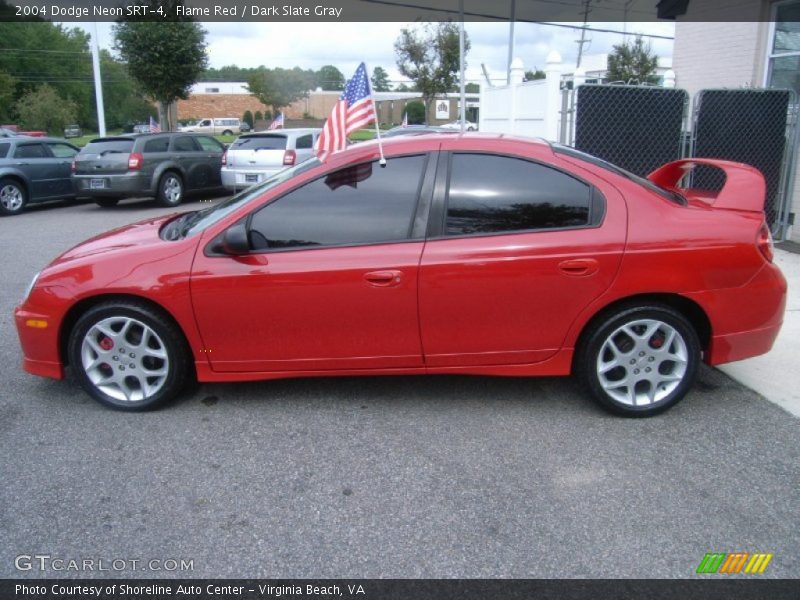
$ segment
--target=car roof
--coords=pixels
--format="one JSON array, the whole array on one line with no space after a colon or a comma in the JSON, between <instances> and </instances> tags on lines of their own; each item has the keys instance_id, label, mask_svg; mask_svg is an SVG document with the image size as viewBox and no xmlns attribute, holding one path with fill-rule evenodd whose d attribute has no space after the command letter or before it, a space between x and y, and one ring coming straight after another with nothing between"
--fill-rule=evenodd
<instances>
[{"instance_id":1,"label":"car roof","mask_svg":"<svg viewBox=\"0 0 800 600\"><path fill-rule=\"evenodd\" d=\"M48 136L37 137L33 136L17 135L16 136L0 138L0 142L38 142L54 142L65 143L72 145L71 143L63 138Z\"/></svg>"},{"instance_id":2,"label":"car roof","mask_svg":"<svg viewBox=\"0 0 800 600\"><path fill-rule=\"evenodd\" d=\"M290 135L288 134L304 135L310 133L316 133L321 132L321 128L292 128L290 129L282 129L268 130L256 132L249 132L241 135L240 138L245 138L260 137L278 135Z\"/></svg>"}]
</instances>

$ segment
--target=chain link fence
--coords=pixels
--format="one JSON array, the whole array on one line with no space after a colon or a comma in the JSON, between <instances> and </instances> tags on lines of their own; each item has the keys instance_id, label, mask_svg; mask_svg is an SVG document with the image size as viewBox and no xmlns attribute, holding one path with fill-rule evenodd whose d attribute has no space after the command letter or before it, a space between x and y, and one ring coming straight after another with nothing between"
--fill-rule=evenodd
<instances>
[{"instance_id":1,"label":"chain link fence","mask_svg":"<svg viewBox=\"0 0 800 600\"><path fill-rule=\"evenodd\" d=\"M643 177L667 162L691 156L732 160L753 165L763 173L767 182L766 215L774 234L780 237L787 223L794 172L795 127L799 110L794 93L788 90L704 90L696 94L691 114L688 94L685 90L651 87L588 84L579 86L576 90L563 89L561 117L560 142L607 160ZM690 185L712 190L721 188L724 175L712 168L697 167Z\"/></svg>"}]
</instances>

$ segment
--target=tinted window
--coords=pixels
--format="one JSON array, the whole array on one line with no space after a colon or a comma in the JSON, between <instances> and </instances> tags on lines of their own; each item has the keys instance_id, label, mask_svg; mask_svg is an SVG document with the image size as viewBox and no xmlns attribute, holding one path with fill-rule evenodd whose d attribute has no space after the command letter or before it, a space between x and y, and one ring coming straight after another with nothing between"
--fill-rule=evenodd
<instances>
[{"instance_id":1,"label":"tinted window","mask_svg":"<svg viewBox=\"0 0 800 600\"><path fill-rule=\"evenodd\" d=\"M175 138L174 138L172 147L174 151L181 152L193 152L198 150L192 138L187 136L180 136Z\"/></svg>"},{"instance_id":2,"label":"tinted window","mask_svg":"<svg viewBox=\"0 0 800 600\"><path fill-rule=\"evenodd\" d=\"M251 224L251 240L256 248L277 248L338 245L396 241L408 238L417 199L419 183L425 162L424 155L390 159L384 169L376 162L348 167L311 182L266 206L254 214Z\"/></svg>"},{"instance_id":3,"label":"tinted window","mask_svg":"<svg viewBox=\"0 0 800 600\"><path fill-rule=\"evenodd\" d=\"M46 143L55 158L70 158L74 156L78 153L78 150L68 144L60 143Z\"/></svg>"},{"instance_id":4,"label":"tinted window","mask_svg":"<svg viewBox=\"0 0 800 600\"><path fill-rule=\"evenodd\" d=\"M287 139L285 135L276 134L278 135L255 136L241 137L234 142L231 147L234 149L250 150L261 149L270 149L285 150L287 143Z\"/></svg>"},{"instance_id":5,"label":"tinted window","mask_svg":"<svg viewBox=\"0 0 800 600\"><path fill-rule=\"evenodd\" d=\"M525 160L507 157L475 154L453 154L448 199L446 229L447 235L459 235L580 226L588 224L591 195L590 186L557 170Z\"/></svg>"},{"instance_id":6,"label":"tinted window","mask_svg":"<svg viewBox=\"0 0 800 600\"><path fill-rule=\"evenodd\" d=\"M98 154L121 153L131 153L133 146L133 140L129 139L118 139L114 140L101 140L93 141L86 145L81 152L81 154Z\"/></svg>"},{"instance_id":7,"label":"tinted window","mask_svg":"<svg viewBox=\"0 0 800 600\"><path fill-rule=\"evenodd\" d=\"M196 137L196 141L200 146L203 151L210 152L220 153L224 151L224 147L218 141L208 137Z\"/></svg>"},{"instance_id":8,"label":"tinted window","mask_svg":"<svg viewBox=\"0 0 800 600\"><path fill-rule=\"evenodd\" d=\"M9 143L3 143L1 144L0 145L0 158L4 158L7 156L10 145Z\"/></svg>"},{"instance_id":9,"label":"tinted window","mask_svg":"<svg viewBox=\"0 0 800 600\"><path fill-rule=\"evenodd\" d=\"M308 149L312 148L312 134L307 135L298 137L296 141L296 149Z\"/></svg>"},{"instance_id":10,"label":"tinted window","mask_svg":"<svg viewBox=\"0 0 800 600\"><path fill-rule=\"evenodd\" d=\"M148 153L167 152L169 144L169 137L163 137L161 138L157 138L146 141L143 147L143 152Z\"/></svg>"},{"instance_id":11,"label":"tinted window","mask_svg":"<svg viewBox=\"0 0 800 600\"><path fill-rule=\"evenodd\" d=\"M32 144L18 145L15 151L14 158L42 158L49 157L43 145L36 143L38 144Z\"/></svg>"}]
</instances>

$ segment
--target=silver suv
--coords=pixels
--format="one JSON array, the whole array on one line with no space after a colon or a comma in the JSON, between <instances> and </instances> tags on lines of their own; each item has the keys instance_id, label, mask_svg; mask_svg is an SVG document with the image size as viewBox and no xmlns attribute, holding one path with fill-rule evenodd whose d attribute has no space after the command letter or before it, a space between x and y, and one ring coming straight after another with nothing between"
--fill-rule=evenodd
<instances>
[{"instance_id":1,"label":"silver suv","mask_svg":"<svg viewBox=\"0 0 800 600\"><path fill-rule=\"evenodd\" d=\"M222 183L227 190L236 191L252 186L289 167L304 162L314 156L314 147L321 131L319 128L299 128L246 134L241 136L231 144L222 159Z\"/></svg>"},{"instance_id":2,"label":"silver suv","mask_svg":"<svg viewBox=\"0 0 800 600\"><path fill-rule=\"evenodd\" d=\"M73 180L78 194L92 197L98 205L105 207L114 206L121 198L144 196L155 197L162 206L176 206L181 202L187 192L211 190L221 188L220 169L224 146L211 136L172 132L168 133L138 135L134 134L94 139L85 146L75 158L73 169Z\"/></svg>"}]
</instances>

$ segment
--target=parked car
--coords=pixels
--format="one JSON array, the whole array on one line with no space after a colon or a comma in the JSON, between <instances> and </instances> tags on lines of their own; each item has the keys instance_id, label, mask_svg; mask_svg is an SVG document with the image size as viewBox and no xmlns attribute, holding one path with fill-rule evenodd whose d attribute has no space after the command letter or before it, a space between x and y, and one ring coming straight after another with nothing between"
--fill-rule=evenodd
<instances>
[{"instance_id":1,"label":"parked car","mask_svg":"<svg viewBox=\"0 0 800 600\"><path fill-rule=\"evenodd\" d=\"M241 121L237 118L232 118L204 118L197 121L197 123L181 128L181 131L188 132L204 133L211 135L227 135L225 136L238 135L241 133Z\"/></svg>"},{"instance_id":2,"label":"parked car","mask_svg":"<svg viewBox=\"0 0 800 600\"><path fill-rule=\"evenodd\" d=\"M0 215L12 215L21 212L26 205L46 201L73 198L75 194L70 177L70 166L74 156L78 153L79 149L62 139L45 137L37 138L20 135L0 138Z\"/></svg>"},{"instance_id":3,"label":"parked car","mask_svg":"<svg viewBox=\"0 0 800 600\"><path fill-rule=\"evenodd\" d=\"M74 124L72 125L68 125L64 130L64 137L67 138L81 137L83 135L82 130L78 124Z\"/></svg>"},{"instance_id":4,"label":"parked car","mask_svg":"<svg viewBox=\"0 0 800 600\"><path fill-rule=\"evenodd\" d=\"M132 133L137 134L146 134L150 133L150 127L149 123L140 123L133 126Z\"/></svg>"},{"instance_id":5,"label":"parked car","mask_svg":"<svg viewBox=\"0 0 800 600\"><path fill-rule=\"evenodd\" d=\"M234 191L241 190L256 184L283 170L312 158L314 154L314 146L321 131L319 128L299 128L247 134L241 136L229 146L222 160L222 181L225 188Z\"/></svg>"},{"instance_id":6,"label":"parked car","mask_svg":"<svg viewBox=\"0 0 800 600\"><path fill-rule=\"evenodd\" d=\"M73 178L76 192L91 197L99 206L108 207L116 205L121 198L145 196L155 197L162 206L176 206L184 199L185 193L212 190L221 188L220 169L224 146L211 136L171 132L158 134L132 134L92 139L76 156L73 165Z\"/></svg>"},{"instance_id":7,"label":"parked car","mask_svg":"<svg viewBox=\"0 0 800 600\"><path fill-rule=\"evenodd\" d=\"M421 125L409 125L405 127L399 126L393 128L382 134L382 137L389 138L400 136L412 136L436 133L455 133L453 130L442 127Z\"/></svg>"},{"instance_id":8,"label":"parked car","mask_svg":"<svg viewBox=\"0 0 800 600\"><path fill-rule=\"evenodd\" d=\"M240 121L240 130L243 134L244 133L251 131L252 128L251 128L250 124L244 121Z\"/></svg>"},{"instance_id":9,"label":"parked car","mask_svg":"<svg viewBox=\"0 0 800 600\"><path fill-rule=\"evenodd\" d=\"M443 128L460 131L461 129L461 121L454 121L440 126ZM478 127L475 123L469 121L465 121L465 130L470 132L477 131Z\"/></svg>"},{"instance_id":10,"label":"parked car","mask_svg":"<svg viewBox=\"0 0 800 600\"><path fill-rule=\"evenodd\" d=\"M433 136L399 138L384 143L387 166L380 167L376 143L359 144L331 156L325 164L311 158L247 191L203 210L151 219L98 236L64 253L35 277L15 315L27 372L60 379L67 364L88 394L105 405L124 410L150 409L176 396L187 381L222 382L309 376L454 373L504 376L577 375L593 398L605 408L627 416L652 416L674 405L689 392L701 361L714 365L766 353L779 333L785 306L787 282L773 262L772 240L764 218L765 178L751 166L719 160L688 159L667 164L644 179L571 148L507 136ZM723 170L728 181L718 193L677 187L689 169L698 164Z\"/></svg>"}]
</instances>

